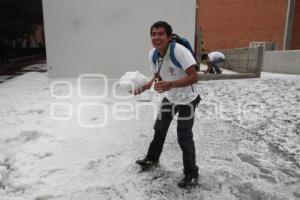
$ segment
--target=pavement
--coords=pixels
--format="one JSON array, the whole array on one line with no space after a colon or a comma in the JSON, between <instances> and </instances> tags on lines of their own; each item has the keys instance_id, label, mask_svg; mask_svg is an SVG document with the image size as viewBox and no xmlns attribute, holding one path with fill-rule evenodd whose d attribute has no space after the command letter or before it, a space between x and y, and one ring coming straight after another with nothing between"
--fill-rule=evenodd
<instances>
[{"instance_id":1,"label":"pavement","mask_svg":"<svg viewBox=\"0 0 300 200\"><path fill-rule=\"evenodd\" d=\"M46 65L46 56L43 54L38 54L40 55L35 55L31 56L21 57L10 60L11 62L10 64L0 65L0 84L6 81L15 77L31 71L35 71L45 73L43 72L47 72ZM31 67L28 66L33 66Z\"/></svg>"}]
</instances>

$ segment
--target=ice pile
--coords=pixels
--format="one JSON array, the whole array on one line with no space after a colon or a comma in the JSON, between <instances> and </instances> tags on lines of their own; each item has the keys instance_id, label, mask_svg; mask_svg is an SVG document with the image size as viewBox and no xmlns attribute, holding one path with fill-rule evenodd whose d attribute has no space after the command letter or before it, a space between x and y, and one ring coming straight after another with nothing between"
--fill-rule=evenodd
<instances>
[{"instance_id":1,"label":"ice pile","mask_svg":"<svg viewBox=\"0 0 300 200\"><path fill-rule=\"evenodd\" d=\"M149 78L142 74L138 71L134 71L136 72L126 72L120 79L120 84L121 88L127 91L128 91L140 88L144 86L149 80Z\"/></svg>"},{"instance_id":2,"label":"ice pile","mask_svg":"<svg viewBox=\"0 0 300 200\"><path fill-rule=\"evenodd\" d=\"M207 64L200 63L200 69L206 70L208 68Z\"/></svg>"}]
</instances>

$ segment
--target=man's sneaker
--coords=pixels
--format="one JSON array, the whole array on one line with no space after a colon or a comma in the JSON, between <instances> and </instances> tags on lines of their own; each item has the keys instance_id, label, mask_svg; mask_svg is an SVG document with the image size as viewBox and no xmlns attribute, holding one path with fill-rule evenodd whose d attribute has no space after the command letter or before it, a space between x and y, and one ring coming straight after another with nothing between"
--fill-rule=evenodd
<instances>
[{"instance_id":1,"label":"man's sneaker","mask_svg":"<svg viewBox=\"0 0 300 200\"><path fill-rule=\"evenodd\" d=\"M147 158L145 158L141 160L137 160L136 163L143 167L149 168L147 167L151 168L150 167L158 165L158 161L151 161Z\"/></svg>"},{"instance_id":2,"label":"man's sneaker","mask_svg":"<svg viewBox=\"0 0 300 200\"><path fill-rule=\"evenodd\" d=\"M185 188L191 186L196 186L198 184L198 180L199 176L198 175L193 177L194 176L186 175L183 179L179 181L178 186L178 187Z\"/></svg>"}]
</instances>

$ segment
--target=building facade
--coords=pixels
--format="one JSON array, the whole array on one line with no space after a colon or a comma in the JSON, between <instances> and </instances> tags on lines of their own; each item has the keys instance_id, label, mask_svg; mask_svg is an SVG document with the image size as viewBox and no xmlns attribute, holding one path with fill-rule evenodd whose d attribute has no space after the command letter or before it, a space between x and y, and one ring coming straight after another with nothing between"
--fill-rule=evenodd
<instances>
[{"instance_id":1,"label":"building facade","mask_svg":"<svg viewBox=\"0 0 300 200\"><path fill-rule=\"evenodd\" d=\"M295 49L300 49L300 1L298 0L296 0L295 10L294 17L293 27L292 36L291 48L292 50Z\"/></svg>"},{"instance_id":2,"label":"building facade","mask_svg":"<svg viewBox=\"0 0 300 200\"><path fill-rule=\"evenodd\" d=\"M300 49L300 0L217 0L197 0L197 28L201 30L203 45L205 50L209 51L232 48L239 48L248 47L251 42L268 42L275 43L278 50L289 49Z\"/></svg>"}]
</instances>

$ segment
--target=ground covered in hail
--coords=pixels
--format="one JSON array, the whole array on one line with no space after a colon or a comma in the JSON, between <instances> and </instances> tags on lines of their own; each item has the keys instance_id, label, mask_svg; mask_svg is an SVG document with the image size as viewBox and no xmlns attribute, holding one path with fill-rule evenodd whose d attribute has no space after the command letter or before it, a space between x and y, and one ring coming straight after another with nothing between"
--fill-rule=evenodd
<instances>
[{"instance_id":1,"label":"ground covered in hail","mask_svg":"<svg viewBox=\"0 0 300 200\"><path fill-rule=\"evenodd\" d=\"M127 98L115 82L103 83L86 79L76 80L49 80L46 73L30 72L0 84L0 200L23 200L27 199L42 200L55 199L59 200L130 199L172 199L233 200L237 199L288 200L300 198L300 76L263 73L260 79L231 80L198 82L197 86L202 98L196 113L193 131L196 148L196 156L200 177L198 186L190 189L179 189L176 184L182 176L182 153L177 142L176 129L176 119L171 124L164 147L159 166L147 172L142 172L135 163L136 159L143 157L153 136L153 127L156 109L159 105L159 97L154 94Z\"/></svg>"}]
</instances>

